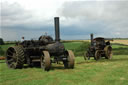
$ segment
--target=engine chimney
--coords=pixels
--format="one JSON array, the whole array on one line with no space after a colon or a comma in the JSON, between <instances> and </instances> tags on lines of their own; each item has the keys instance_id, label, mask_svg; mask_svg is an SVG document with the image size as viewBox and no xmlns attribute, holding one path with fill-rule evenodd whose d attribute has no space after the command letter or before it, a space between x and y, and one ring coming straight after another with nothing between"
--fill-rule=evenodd
<instances>
[{"instance_id":1,"label":"engine chimney","mask_svg":"<svg viewBox=\"0 0 128 85\"><path fill-rule=\"evenodd\" d=\"M59 41L58 42L60 41L60 36L59 23L59 17L55 17L54 19L55 29L55 41Z\"/></svg>"},{"instance_id":2,"label":"engine chimney","mask_svg":"<svg viewBox=\"0 0 128 85\"><path fill-rule=\"evenodd\" d=\"M93 33L90 34L91 38L91 46L93 46Z\"/></svg>"}]
</instances>

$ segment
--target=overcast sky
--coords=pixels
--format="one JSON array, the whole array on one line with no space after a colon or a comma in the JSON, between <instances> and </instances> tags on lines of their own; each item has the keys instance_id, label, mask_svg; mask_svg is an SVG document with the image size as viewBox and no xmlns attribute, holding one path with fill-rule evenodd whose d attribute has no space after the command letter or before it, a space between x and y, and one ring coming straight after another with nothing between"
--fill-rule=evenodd
<instances>
[{"instance_id":1,"label":"overcast sky","mask_svg":"<svg viewBox=\"0 0 128 85\"><path fill-rule=\"evenodd\" d=\"M119 37L124 38L128 38L128 0L1 0L0 3L0 15L1 13L0 22L0 37L1 37L5 40L20 40L23 35L26 39L38 38L38 37L46 32L51 36L54 37L54 17L56 16L60 17L60 21L61 39L63 40L67 40L71 39L72 40L85 39L89 39L89 35L90 33L94 33L96 38L96 36L106 37L111 38L109 37L115 38Z\"/></svg>"}]
</instances>

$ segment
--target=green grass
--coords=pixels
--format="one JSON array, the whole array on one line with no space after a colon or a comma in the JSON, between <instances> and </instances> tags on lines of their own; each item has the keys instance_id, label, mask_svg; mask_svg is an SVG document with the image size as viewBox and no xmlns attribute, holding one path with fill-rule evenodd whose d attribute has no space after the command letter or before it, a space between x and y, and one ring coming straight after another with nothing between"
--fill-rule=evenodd
<instances>
[{"instance_id":1,"label":"green grass","mask_svg":"<svg viewBox=\"0 0 128 85\"><path fill-rule=\"evenodd\" d=\"M112 48L128 48L128 45L121 44L115 43L113 43L112 46Z\"/></svg>"},{"instance_id":2,"label":"green grass","mask_svg":"<svg viewBox=\"0 0 128 85\"><path fill-rule=\"evenodd\" d=\"M85 52L87 49L89 45L89 42L66 42L68 43L64 43L65 48L69 50L72 50L75 54L77 56L82 56Z\"/></svg>"},{"instance_id":3,"label":"green grass","mask_svg":"<svg viewBox=\"0 0 128 85\"><path fill-rule=\"evenodd\" d=\"M119 44L115 43L116 44L112 44L113 51L114 55L128 55L128 45Z\"/></svg>"},{"instance_id":4,"label":"green grass","mask_svg":"<svg viewBox=\"0 0 128 85\"><path fill-rule=\"evenodd\" d=\"M80 47L80 45L84 42L71 42L67 43L64 43L66 49L75 50L79 47Z\"/></svg>"},{"instance_id":5,"label":"green grass","mask_svg":"<svg viewBox=\"0 0 128 85\"><path fill-rule=\"evenodd\" d=\"M14 70L15 69L9 69L4 62L5 61L0 61L0 68L1 66L0 75L0 84L3 85L128 85L128 56L124 55L121 55L117 56L113 56L113 59L110 60L102 59L100 61L96 61L92 59L90 61L86 61L82 58L84 57L76 57L76 64L74 69L64 69L63 64L59 64L59 65L54 64L52 65L52 69L48 72L43 71L41 68L35 68L37 67L31 68L27 67L29 68L18 69Z\"/></svg>"}]
</instances>

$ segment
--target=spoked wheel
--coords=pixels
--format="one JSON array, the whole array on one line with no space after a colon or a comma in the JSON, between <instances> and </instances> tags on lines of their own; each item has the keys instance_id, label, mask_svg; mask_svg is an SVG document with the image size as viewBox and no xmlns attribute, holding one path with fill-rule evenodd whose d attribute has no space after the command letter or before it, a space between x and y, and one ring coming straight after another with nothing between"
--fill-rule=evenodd
<instances>
[{"instance_id":1,"label":"spoked wheel","mask_svg":"<svg viewBox=\"0 0 128 85\"><path fill-rule=\"evenodd\" d=\"M107 46L104 48L105 54L105 58L107 59L111 59L112 57L112 47L111 46Z\"/></svg>"},{"instance_id":2,"label":"spoked wheel","mask_svg":"<svg viewBox=\"0 0 128 85\"><path fill-rule=\"evenodd\" d=\"M75 58L74 53L70 50L68 50L67 53L67 61L63 61L65 68L72 68L73 70L75 62Z\"/></svg>"},{"instance_id":3,"label":"spoked wheel","mask_svg":"<svg viewBox=\"0 0 128 85\"><path fill-rule=\"evenodd\" d=\"M18 68L22 68L24 63L24 52L22 47L20 46L16 46L14 47L9 47L6 53L6 62L9 68L14 68L14 69Z\"/></svg>"},{"instance_id":4,"label":"spoked wheel","mask_svg":"<svg viewBox=\"0 0 128 85\"><path fill-rule=\"evenodd\" d=\"M84 59L86 60L90 60L89 54L90 53L86 52L84 54Z\"/></svg>"},{"instance_id":5,"label":"spoked wheel","mask_svg":"<svg viewBox=\"0 0 128 85\"><path fill-rule=\"evenodd\" d=\"M95 57L94 58L95 60L99 60L101 57L100 51L97 50L95 53Z\"/></svg>"},{"instance_id":6,"label":"spoked wheel","mask_svg":"<svg viewBox=\"0 0 128 85\"><path fill-rule=\"evenodd\" d=\"M41 69L42 67L45 71L49 71L51 66L51 64L50 55L48 51L43 51L43 55L41 57Z\"/></svg>"}]
</instances>

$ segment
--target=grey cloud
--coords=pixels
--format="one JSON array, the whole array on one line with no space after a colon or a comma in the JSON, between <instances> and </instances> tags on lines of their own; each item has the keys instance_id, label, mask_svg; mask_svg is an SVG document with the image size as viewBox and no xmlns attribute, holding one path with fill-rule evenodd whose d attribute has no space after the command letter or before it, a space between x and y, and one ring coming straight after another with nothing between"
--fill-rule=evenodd
<instances>
[{"instance_id":1,"label":"grey cloud","mask_svg":"<svg viewBox=\"0 0 128 85\"><path fill-rule=\"evenodd\" d=\"M32 10L27 10L18 3L14 2L16 3L9 3L5 1L5 2L0 3L2 4L1 9L2 26L2 28L17 26L23 26L29 29L35 29L42 26L42 25L47 26L47 25L51 25L51 20L46 20L45 22L43 18L39 18L36 16L34 11Z\"/></svg>"},{"instance_id":2,"label":"grey cloud","mask_svg":"<svg viewBox=\"0 0 128 85\"><path fill-rule=\"evenodd\" d=\"M128 10L128 1L73 1L71 2L65 2L62 7L63 8L61 8L58 10L59 14L67 18L71 18L82 17L87 18L91 19L90 18L94 20L95 19L108 19L108 18L110 19L111 17L111 21L113 19L119 19L126 18L125 15L126 17L128 13L127 8ZM114 18L115 17L117 18Z\"/></svg>"},{"instance_id":3,"label":"grey cloud","mask_svg":"<svg viewBox=\"0 0 128 85\"><path fill-rule=\"evenodd\" d=\"M97 2L93 1L72 1L68 2L65 2L56 12L59 17L60 15L61 40L62 39L85 39L89 38L89 34L94 32L95 36L112 37L127 37L128 35L128 16L127 18L128 12L128 1L112 1L114 2L106 1ZM35 37L37 38L38 37L44 32L48 32L50 35L54 37L54 23L53 18L45 19L45 21L43 17L36 17L34 12L29 10L24 9L24 7L21 7L20 4L16 3L11 3L11 4L7 2L2 2L2 9L1 7L2 15L1 13L2 21L2 37L4 37L6 41L7 40L18 40L22 37L20 36L26 36L27 40L28 39Z\"/></svg>"},{"instance_id":4,"label":"grey cloud","mask_svg":"<svg viewBox=\"0 0 128 85\"><path fill-rule=\"evenodd\" d=\"M19 40L21 36L26 36L27 38L38 37L39 35L40 33L40 35L44 32L49 32L49 34L53 34L51 32L52 28L51 27L52 23L51 25L52 20L43 21L43 19L39 19L36 17L35 16L33 11L27 10L19 4L15 2L16 3L9 3L5 1L4 1L2 2L1 3L1 10L0 8L1 14L1 22L0 31L2 34L0 34L0 38L1 36L2 35L2 37L6 40ZM35 32L35 36L34 34Z\"/></svg>"},{"instance_id":5,"label":"grey cloud","mask_svg":"<svg viewBox=\"0 0 128 85\"><path fill-rule=\"evenodd\" d=\"M24 10L18 3L13 3L11 4L7 2L2 2L1 5L1 15L2 23L2 27L8 27L16 25L28 23L28 21L30 21L32 16L29 11Z\"/></svg>"},{"instance_id":6,"label":"grey cloud","mask_svg":"<svg viewBox=\"0 0 128 85\"><path fill-rule=\"evenodd\" d=\"M127 18L128 12L128 1L74 1L70 2L65 2L59 10L58 8L58 13L63 17L65 18L65 22L66 21L70 20L70 23L73 23L74 26L78 26L80 30L80 27L85 29L86 30L91 33L91 30L88 29L93 29L96 33L97 35L101 35L109 37L109 36L116 37L127 37L128 35L128 17ZM102 32L100 32L96 31L98 30ZM99 28L103 27L102 28L102 29ZM100 26L101 25L103 26ZM90 27L91 26L93 27Z\"/></svg>"},{"instance_id":7,"label":"grey cloud","mask_svg":"<svg viewBox=\"0 0 128 85\"><path fill-rule=\"evenodd\" d=\"M51 29L51 27L45 27L38 29L28 29L18 26L19 29L16 28L18 27L13 27L12 29L10 28L6 28L2 29L2 36L4 39L5 40L20 40L22 36L26 37L24 38L28 40L33 38L38 39L39 37L40 36L44 34L46 32L49 34L47 35L54 36L54 29Z\"/></svg>"}]
</instances>

